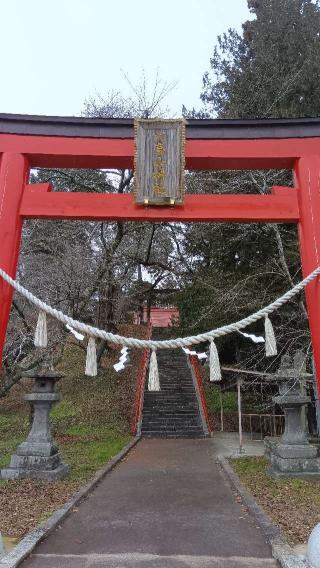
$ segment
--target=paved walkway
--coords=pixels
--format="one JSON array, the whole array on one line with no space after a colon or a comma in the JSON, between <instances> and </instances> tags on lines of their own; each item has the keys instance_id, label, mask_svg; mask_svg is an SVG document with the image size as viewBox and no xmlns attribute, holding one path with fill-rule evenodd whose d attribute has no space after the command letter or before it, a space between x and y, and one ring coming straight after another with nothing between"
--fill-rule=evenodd
<instances>
[{"instance_id":1,"label":"paved walkway","mask_svg":"<svg viewBox=\"0 0 320 568\"><path fill-rule=\"evenodd\" d=\"M21 565L25 568L207 568L277 567L271 556L271 551L254 520L237 501L236 497L215 461L214 443L211 439L189 440L179 440L143 439L130 453L98 486L92 494L65 520L61 526L36 548L35 553Z\"/></svg>"}]
</instances>

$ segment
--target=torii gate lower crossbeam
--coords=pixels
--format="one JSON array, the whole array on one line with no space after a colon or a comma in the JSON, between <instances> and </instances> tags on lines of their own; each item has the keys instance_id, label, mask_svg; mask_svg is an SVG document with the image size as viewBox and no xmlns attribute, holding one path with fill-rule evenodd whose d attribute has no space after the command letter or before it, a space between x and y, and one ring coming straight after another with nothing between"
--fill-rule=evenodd
<instances>
[{"instance_id":1,"label":"torii gate lower crossbeam","mask_svg":"<svg viewBox=\"0 0 320 568\"><path fill-rule=\"evenodd\" d=\"M273 188L271 195L187 195L184 206L152 208L135 205L131 195L51 192L48 184L28 185L29 167L92 168L131 168L133 163L133 124L131 120L36 117L8 115L0 115L0 267L14 278L16 274L23 220L29 218L54 219L165 221L196 222L265 222L298 223L302 267L304 277L320 265L320 119L298 119L251 121L196 120L187 122L186 164L188 169L235 169L290 168L295 172L295 188ZM320 300L319 277L306 288L306 296L313 349L320 393ZM0 279L0 361L2 356L12 299L12 289Z\"/></svg>"}]
</instances>

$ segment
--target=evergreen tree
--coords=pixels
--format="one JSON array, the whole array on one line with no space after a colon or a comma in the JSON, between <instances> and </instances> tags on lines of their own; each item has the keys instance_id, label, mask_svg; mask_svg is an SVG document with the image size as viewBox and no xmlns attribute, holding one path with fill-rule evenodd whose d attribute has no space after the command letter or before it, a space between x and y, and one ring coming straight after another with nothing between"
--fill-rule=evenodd
<instances>
[{"instance_id":1,"label":"evergreen tree","mask_svg":"<svg viewBox=\"0 0 320 568\"><path fill-rule=\"evenodd\" d=\"M218 38L218 43L210 60L211 71L204 74L201 98L209 112L216 113L219 117L232 118L318 116L320 112L320 85L319 80L320 58L320 10L318 1L306 0L248 0L248 6L254 18L244 23L242 36L232 29Z\"/></svg>"},{"instance_id":2,"label":"evergreen tree","mask_svg":"<svg viewBox=\"0 0 320 568\"><path fill-rule=\"evenodd\" d=\"M185 117L252 118L312 116L320 115L320 3L309 0L247 0L253 19L244 23L242 34L230 29L219 38L210 61L211 68L204 76L201 96L204 106L200 111L185 112ZM192 259L192 271L185 274L185 290L178 298L184 328L189 331L209 329L240 318L269 303L301 278L299 251L295 225L257 224L217 224L189 226L185 232L185 257ZM188 175L188 191L211 193L269 193L272 185L292 185L292 172L274 171L262 171L194 172ZM284 350L309 347L310 341L304 302L299 298L273 316L280 349ZM225 338L225 358L241 359L241 365L246 364L241 349L247 352L248 367L265 363L263 351L254 346L250 354L249 344L238 335ZM263 332L262 323L253 326L252 331Z\"/></svg>"}]
</instances>

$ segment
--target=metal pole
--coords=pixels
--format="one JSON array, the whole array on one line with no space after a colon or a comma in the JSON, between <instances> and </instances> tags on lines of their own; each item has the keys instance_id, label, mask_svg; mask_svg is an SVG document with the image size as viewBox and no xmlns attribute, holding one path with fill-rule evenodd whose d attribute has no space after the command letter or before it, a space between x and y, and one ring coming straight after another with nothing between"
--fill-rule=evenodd
<instances>
[{"instance_id":1,"label":"metal pole","mask_svg":"<svg viewBox=\"0 0 320 568\"><path fill-rule=\"evenodd\" d=\"M221 387L220 388L220 420L221 427L220 429L222 433L224 430L224 420L223 407L223 403Z\"/></svg>"},{"instance_id":2,"label":"metal pole","mask_svg":"<svg viewBox=\"0 0 320 568\"><path fill-rule=\"evenodd\" d=\"M244 453L243 445L242 426L242 419L241 398L241 379L237 378L237 384L238 404L238 411L239 431L239 454Z\"/></svg>"},{"instance_id":3,"label":"metal pole","mask_svg":"<svg viewBox=\"0 0 320 568\"><path fill-rule=\"evenodd\" d=\"M316 375L316 370L314 361L314 357L312 357L313 380L315 398L316 420L317 422L317 431L319 437L320 435L320 404L318 387L318 383Z\"/></svg>"}]
</instances>

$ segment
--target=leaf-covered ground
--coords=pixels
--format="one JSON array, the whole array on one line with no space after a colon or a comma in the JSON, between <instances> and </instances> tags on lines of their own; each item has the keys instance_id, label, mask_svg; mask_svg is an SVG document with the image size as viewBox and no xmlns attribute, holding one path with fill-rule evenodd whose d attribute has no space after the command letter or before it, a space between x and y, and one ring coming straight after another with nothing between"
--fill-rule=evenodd
<instances>
[{"instance_id":1,"label":"leaf-covered ground","mask_svg":"<svg viewBox=\"0 0 320 568\"><path fill-rule=\"evenodd\" d=\"M113 371L113 364L118 361L120 348L112 349L104 358L101 370L96 378L85 377L83 372L85 356L85 351L71 340L66 346L63 360L59 368L66 376L60 383L59 389L64 399L52 409L51 420L54 435L59 444L64 461L70 465L70 474L64 481L50 483L26 480L20 481L0 481L0 532L11 537L21 537L49 517L51 513L61 506L113 456L119 452L129 441L134 404L137 365L141 351L130 352L130 366L120 373ZM14 387L8 396L0 402L0 468L9 464L10 456L25 437L29 428L29 405L22 401L22 395L30 389L30 381L24 380ZM135 327L131 330L129 326L121 332L127 335L145 336L145 329Z\"/></svg>"},{"instance_id":2,"label":"leaf-covered ground","mask_svg":"<svg viewBox=\"0 0 320 568\"><path fill-rule=\"evenodd\" d=\"M290 544L298 544L307 542L310 533L316 524L320 522L320 481L308 481L296 479L276 481L271 479L266 473L267 461L263 458L244 457L231 460L232 465L243 483L265 511L280 528Z\"/></svg>"}]
</instances>

